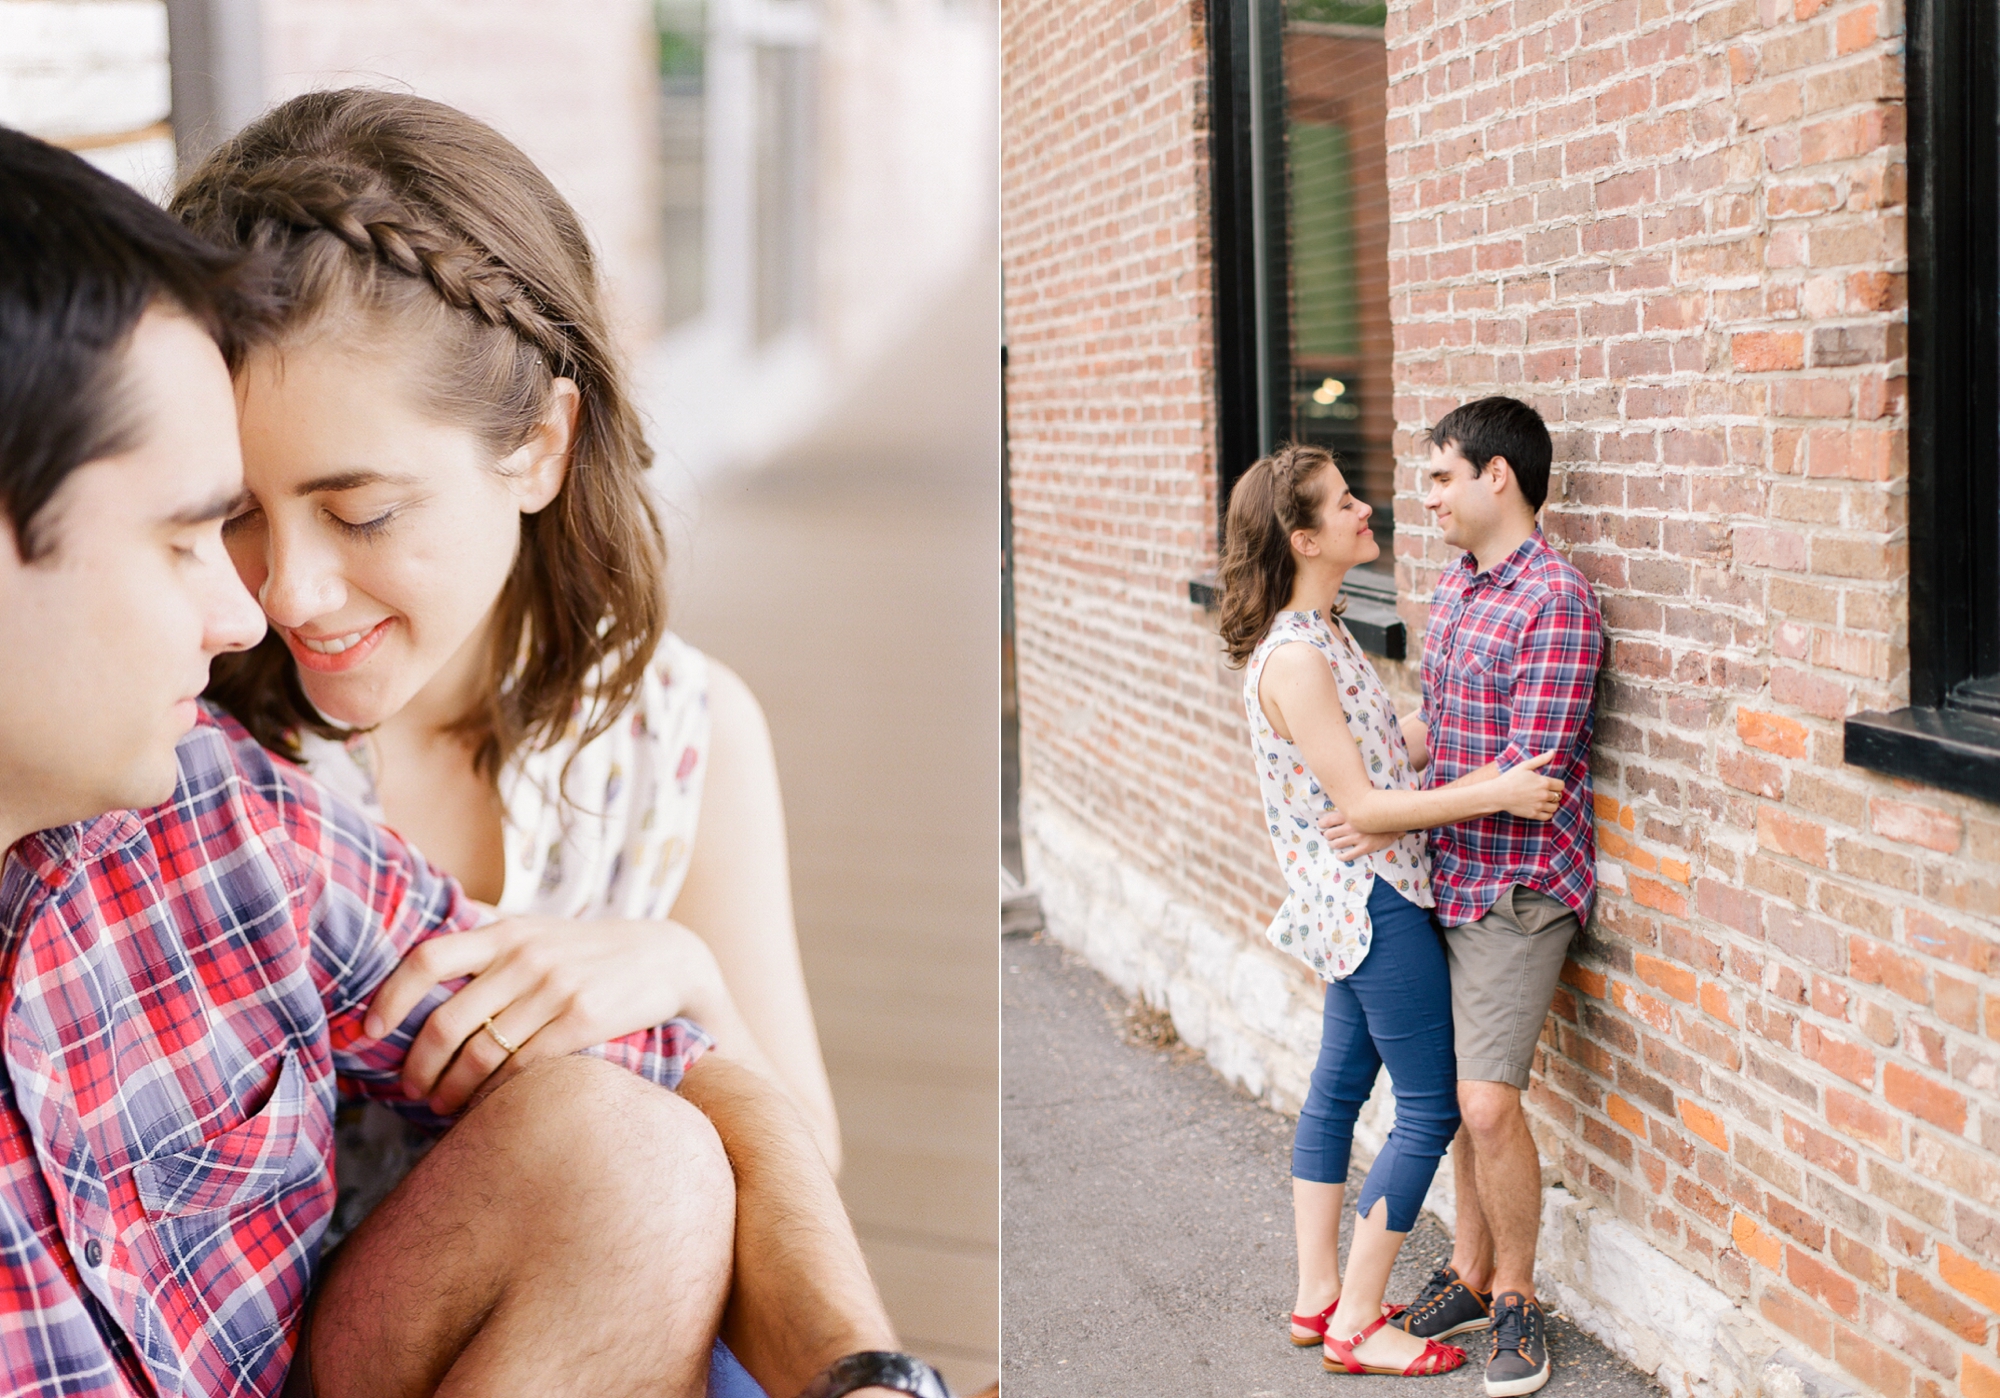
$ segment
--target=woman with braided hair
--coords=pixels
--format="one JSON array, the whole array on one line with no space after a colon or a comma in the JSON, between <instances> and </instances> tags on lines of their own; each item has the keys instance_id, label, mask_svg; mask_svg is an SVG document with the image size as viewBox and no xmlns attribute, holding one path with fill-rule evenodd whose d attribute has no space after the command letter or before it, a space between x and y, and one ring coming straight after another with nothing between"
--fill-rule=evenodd
<instances>
[{"instance_id":1,"label":"woman with braided hair","mask_svg":"<svg viewBox=\"0 0 2000 1398\"><path fill-rule=\"evenodd\" d=\"M376 992L366 1030L379 1037L449 987L409 1051L405 1085L447 1118L533 1064L678 1016L698 1023L715 1042L679 1089L716 1124L738 1173L737 1264L723 1336L770 1392L788 1398L840 1355L896 1347L832 1183L839 1137L794 938L777 779L761 713L740 680L666 630L663 540L643 476L651 460L607 330L588 241L574 213L537 168L500 134L460 112L413 96L345 89L285 102L208 156L173 203L188 225L264 265L276 308L236 367L248 500L225 529L231 556L271 622L263 644L216 667L208 694L261 741L392 826L495 912L488 926L424 943ZM354 1228L421 1150L400 1124L366 1116L342 1128L336 1229ZM370 1244L363 1224L342 1261Z\"/></svg>"},{"instance_id":2,"label":"woman with braided hair","mask_svg":"<svg viewBox=\"0 0 2000 1398\"><path fill-rule=\"evenodd\" d=\"M1230 663L1245 670L1244 701L1272 844L1289 893L1267 931L1274 946L1308 965L1325 983L1322 1045L1300 1116L1292 1159L1299 1283L1289 1336L1297 1347L1321 1346L1327 1370L1406 1376L1440 1375L1464 1364L1463 1350L1392 1326L1382 1303L1391 1268L1459 1123L1450 988L1444 948L1431 915L1430 867L1422 830L1498 811L1545 822L1554 812L1562 785L1539 774L1553 752L1486 779L1422 792L1415 774L1427 760L1420 731L1407 733L1374 669L1341 620L1340 589L1349 570L1379 557L1368 506L1351 492L1333 455L1319 446L1289 445L1255 463L1230 493L1221 569L1221 630ZM1395 1122L1362 1187L1345 1278L1338 1246L1354 1127L1384 1065L1395 1089ZM1336 808L1354 833L1329 837L1318 821Z\"/></svg>"}]
</instances>

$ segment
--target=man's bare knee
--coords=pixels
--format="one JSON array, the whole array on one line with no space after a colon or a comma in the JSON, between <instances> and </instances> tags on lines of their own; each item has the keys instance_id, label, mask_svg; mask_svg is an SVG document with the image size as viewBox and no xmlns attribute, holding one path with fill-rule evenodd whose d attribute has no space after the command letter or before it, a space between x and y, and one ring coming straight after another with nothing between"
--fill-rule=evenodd
<instances>
[{"instance_id":1,"label":"man's bare knee","mask_svg":"<svg viewBox=\"0 0 2000 1398\"><path fill-rule=\"evenodd\" d=\"M476 1107L450 1134L464 1148L499 1156L522 1193L557 1197L566 1213L614 1211L639 1228L671 1200L677 1213L696 1208L718 1219L725 1237L734 1217L734 1181L720 1138L705 1116L678 1096L601 1060L571 1055L526 1069Z\"/></svg>"},{"instance_id":2,"label":"man's bare knee","mask_svg":"<svg viewBox=\"0 0 2000 1398\"><path fill-rule=\"evenodd\" d=\"M377 1374L379 1391L428 1391L478 1343L483 1364L574 1352L580 1365L606 1355L650 1363L670 1351L694 1365L719 1323L730 1275L736 1204L733 1180L718 1134L691 1104L602 1060L573 1057L529 1067L470 1111L341 1248L315 1302L312 1363L329 1377L319 1390L332 1396L352 1392L360 1374ZM631 1317L594 1300L607 1285L655 1297L639 1330L622 1328Z\"/></svg>"},{"instance_id":3,"label":"man's bare knee","mask_svg":"<svg viewBox=\"0 0 2000 1398\"><path fill-rule=\"evenodd\" d=\"M1475 1080L1461 1080L1458 1085L1458 1096L1463 1130L1476 1149L1482 1142L1491 1142L1511 1135L1515 1122L1522 1118L1519 1090L1506 1083Z\"/></svg>"}]
</instances>

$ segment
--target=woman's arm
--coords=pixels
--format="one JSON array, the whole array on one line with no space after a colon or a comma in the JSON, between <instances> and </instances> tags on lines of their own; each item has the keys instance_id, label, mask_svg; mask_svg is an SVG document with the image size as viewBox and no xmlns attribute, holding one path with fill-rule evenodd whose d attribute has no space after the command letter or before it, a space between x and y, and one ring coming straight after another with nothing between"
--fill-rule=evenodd
<instances>
[{"instance_id":1,"label":"woman's arm","mask_svg":"<svg viewBox=\"0 0 2000 1398\"><path fill-rule=\"evenodd\" d=\"M533 1063L684 1016L712 1034L718 1052L769 1076L794 1099L832 1169L839 1168L839 1132L804 983L792 920L783 815L768 735L755 699L732 672L711 661L709 766L689 869L670 920L582 919L518 916L422 944L384 981L371 1004L365 1033L381 1038L439 983L471 977L431 1015L404 1061L404 1090L446 1116Z\"/></svg>"},{"instance_id":2,"label":"woman's arm","mask_svg":"<svg viewBox=\"0 0 2000 1398\"><path fill-rule=\"evenodd\" d=\"M1317 779L1354 830L1371 833L1412 830L1453 823L1506 810L1535 819L1549 819L1561 786L1535 771L1553 756L1545 753L1488 782L1429 791L1380 790L1370 782L1359 749L1346 724L1338 681L1322 655L1303 643L1279 646L1267 660L1258 693L1268 719L1300 748Z\"/></svg>"},{"instance_id":3,"label":"woman's arm","mask_svg":"<svg viewBox=\"0 0 2000 1398\"><path fill-rule=\"evenodd\" d=\"M841 1154L839 1128L803 975L793 916L782 800L768 729L756 699L737 674L711 658L709 697L712 730L708 771L703 783L702 807L687 878L671 912L674 920L696 931L712 952L735 1009L777 1079L799 1105L832 1169L838 1172Z\"/></svg>"},{"instance_id":4,"label":"woman's arm","mask_svg":"<svg viewBox=\"0 0 2000 1398\"><path fill-rule=\"evenodd\" d=\"M1421 772L1429 765L1428 738L1428 726L1420 711L1402 719L1400 725L1412 770Z\"/></svg>"}]
</instances>

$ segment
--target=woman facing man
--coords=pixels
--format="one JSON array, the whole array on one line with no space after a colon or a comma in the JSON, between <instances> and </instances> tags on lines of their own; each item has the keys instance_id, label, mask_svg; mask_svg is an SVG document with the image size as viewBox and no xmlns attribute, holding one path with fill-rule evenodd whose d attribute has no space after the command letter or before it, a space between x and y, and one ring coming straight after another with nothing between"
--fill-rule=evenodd
<instances>
[{"instance_id":1,"label":"woman facing man","mask_svg":"<svg viewBox=\"0 0 2000 1398\"><path fill-rule=\"evenodd\" d=\"M1466 1356L1442 1338L1487 1324L1487 1301L1476 1317L1459 1317L1441 1298L1467 1288L1443 1271L1409 1316L1382 1304L1391 1267L1460 1121L1460 1074L1466 1071L1469 1035L1454 1032L1455 988L1438 927L1424 829L1489 818L1546 823L1563 810L1589 735L1471 768L1446 785L1417 789L1433 744L1420 718L1399 721L1379 679L1340 619L1338 595L1347 572L1378 557L1368 506L1353 496L1331 454L1294 445L1256 463L1231 493L1222 577L1222 631L1231 662L1246 669L1245 702L1270 834L1290 892L1268 932L1275 945L1309 964L1326 982L1323 1042L1300 1119L1293 1163L1299 1285L1290 1338L1300 1347L1323 1341L1326 1369L1419 1377L1456 1369ZM1345 1279L1339 1268L1338 1238L1354 1124L1382 1065L1391 1070L1396 1122L1364 1185ZM1495 1398L1532 1392L1547 1380L1547 1361L1530 1292L1510 1325L1499 1326L1485 1389ZM1434 440L1497 500L1527 505L1511 466L1494 454L1460 451L1446 419ZM1544 992L1538 1014L1509 1016L1506 1079L1526 1085L1520 1043L1531 1048L1548 1000ZM1523 987L1559 962L1566 937L1515 939L1535 948L1531 975L1509 975ZM1533 522L1539 497L1528 508L1508 568L1546 552ZM1506 670L1530 648L1490 637L1483 663ZM1461 1215L1478 1215L1472 1189L1461 1189ZM1476 572L1491 583L1496 559L1478 558ZM1486 400L1531 417L1532 410L1511 400ZM1454 943L1448 960L1458 965L1466 950Z\"/></svg>"}]
</instances>

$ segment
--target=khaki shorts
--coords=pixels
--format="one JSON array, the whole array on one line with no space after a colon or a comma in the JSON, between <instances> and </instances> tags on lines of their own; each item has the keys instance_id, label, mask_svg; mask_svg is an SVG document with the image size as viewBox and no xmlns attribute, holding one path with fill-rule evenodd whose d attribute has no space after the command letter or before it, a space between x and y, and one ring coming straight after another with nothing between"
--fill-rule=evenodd
<instances>
[{"instance_id":1,"label":"khaki shorts","mask_svg":"<svg viewBox=\"0 0 2000 1398\"><path fill-rule=\"evenodd\" d=\"M1528 1088L1533 1057L1571 941L1581 925L1575 912L1557 899L1521 884L1506 886L1486 915L1472 922L1443 929L1450 976L1458 1080L1501 1081L1524 1091Z\"/></svg>"}]
</instances>

